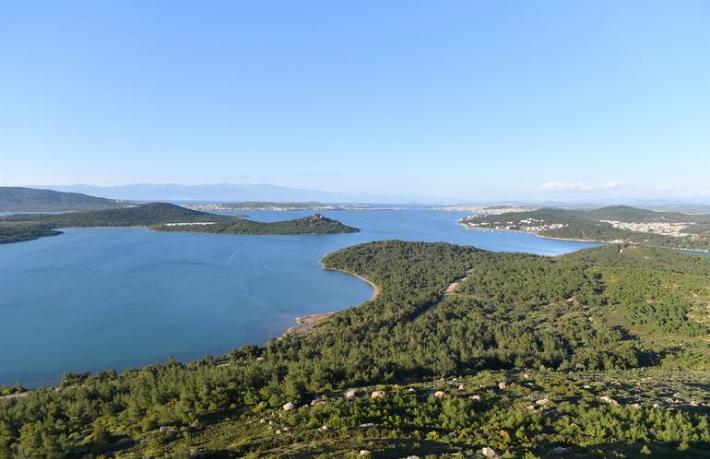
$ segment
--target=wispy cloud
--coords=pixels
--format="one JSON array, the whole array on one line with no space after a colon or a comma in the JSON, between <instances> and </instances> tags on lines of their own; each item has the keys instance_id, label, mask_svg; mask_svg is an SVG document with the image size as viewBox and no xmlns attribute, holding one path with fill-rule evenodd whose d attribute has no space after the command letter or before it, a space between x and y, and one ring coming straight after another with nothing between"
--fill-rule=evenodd
<instances>
[{"instance_id":1,"label":"wispy cloud","mask_svg":"<svg viewBox=\"0 0 710 459\"><path fill-rule=\"evenodd\" d=\"M664 184L660 184L656 186L656 190L659 191L669 191L673 190L673 186L672 185Z\"/></svg>"},{"instance_id":2,"label":"wispy cloud","mask_svg":"<svg viewBox=\"0 0 710 459\"><path fill-rule=\"evenodd\" d=\"M296 174L301 177L314 178L336 178L341 177L344 175L343 174L335 172L303 172L305 173Z\"/></svg>"},{"instance_id":3,"label":"wispy cloud","mask_svg":"<svg viewBox=\"0 0 710 459\"><path fill-rule=\"evenodd\" d=\"M606 189L619 189L624 188L624 183L620 181L607 181L602 184L601 188Z\"/></svg>"},{"instance_id":4,"label":"wispy cloud","mask_svg":"<svg viewBox=\"0 0 710 459\"><path fill-rule=\"evenodd\" d=\"M615 190L624 188L624 183L620 181L607 181L600 184L592 184L582 181L575 182L571 181L557 180L559 181L552 181L546 182L540 185L540 190L550 192L584 192L598 190Z\"/></svg>"},{"instance_id":5,"label":"wispy cloud","mask_svg":"<svg viewBox=\"0 0 710 459\"><path fill-rule=\"evenodd\" d=\"M550 181L542 184L539 188L543 191L559 192L570 191L586 191L590 189L588 185L584 182L557 181Z\"/></svg>"}]
</instances>

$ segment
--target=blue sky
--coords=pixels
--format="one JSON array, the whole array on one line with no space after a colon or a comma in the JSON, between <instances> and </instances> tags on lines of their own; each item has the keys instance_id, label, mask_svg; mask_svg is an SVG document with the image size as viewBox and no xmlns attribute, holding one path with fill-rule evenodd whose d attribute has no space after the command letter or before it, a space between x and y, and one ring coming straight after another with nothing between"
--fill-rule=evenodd
<instances>
[{"instance_id":1,"label":"blue sky","mask_svg":"<svg viewBox=\"0 0 710 459\"><path fill-rule=\"evenodd\" d=\"M705 1L356 1L114 1L0 1L0 185L91 183L101 185L136 183L266 183L329 190L428 195L472 199L566 199L710 196L710 3Z\"/></svg>"}]
</instances>

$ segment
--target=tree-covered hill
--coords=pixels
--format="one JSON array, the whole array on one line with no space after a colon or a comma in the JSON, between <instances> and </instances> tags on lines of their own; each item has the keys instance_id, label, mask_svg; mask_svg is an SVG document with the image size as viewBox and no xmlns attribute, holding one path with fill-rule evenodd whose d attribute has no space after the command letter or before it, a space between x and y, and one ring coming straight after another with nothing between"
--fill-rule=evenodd
<instances>
[{"instance_id":1,"label":"tree-covered hill","mask_svg":"<svg viewBox=\"0 0 710 459\"><path fill-rule=\"evenodd\" d=\"M606 246L555 258L516 254L498 254L445 244L386 241L353 246L325 257L324 266L362 275L379 286L380 295L358 307L342 311L311 330L270 341L266 346L245 346L221 357L184 364L170 362L117 375L112 371L91 375L67 375L59 388L34 391L0 400L0 449L8 457L314 457L482 457L544 457L560 455L579 457L706 457L710 451L710 352L707 342L710 295L710 259L639 246Z\"/></svg>"},{"instance_id":2,"label":"tree-covered hill","mask_svg":"<svg viewBox=\"0 0 710 459\"><path fill-rule=\"evenodd\" d=\"M96 197L78 193L71 193L40 189L17 187L0 187L0 211L22 211L45 212L74 211L81 211L105 209L124 207L126 203L110 199Z\"/></svg>"},{"instance_id":3,"label":"tree-covered hill","mask_svg":"<svg viewBox=\"0 0 710 459\"><path fill-rule=\"evenodd\" d=\"M56 227L87 227L110 226L151 226L165 223L184 222L226 221L232 218L193 210L167 203L150 203L131 207L83 212L74 212L58 214L19 214L6 217L2 220L8 221L37 222L52 225Z\"/></svg>"},{"instance_id":4,"label":"tree-covered hill","mask_svg":"<svg viewBox=\"0 0 710 459\"><path fill-rule=\"evenodd\" d=\"M234 219L228 222L213 224L176 225L172 224L162 225L153 228L162 231L195 232L217 234L247 234L251 235L262 234L277 234L286 235L309 234L332 234L357 232L359 229L345 225L338 221L317 215L290 220L273 222L261 222L244 219Z\"/></svg>"}]
</instances>

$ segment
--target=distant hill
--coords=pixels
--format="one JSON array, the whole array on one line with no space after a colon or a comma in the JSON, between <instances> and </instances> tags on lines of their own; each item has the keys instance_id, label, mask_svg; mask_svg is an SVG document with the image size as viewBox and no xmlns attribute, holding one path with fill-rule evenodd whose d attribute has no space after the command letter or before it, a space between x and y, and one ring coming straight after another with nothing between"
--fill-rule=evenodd
<instances>
[{"instance_id":1,"label":"distant hill","mask_svg":"<svg viewBox=\"0 0 710 459\"><path fill-rule=\"evenodd\" d=\"M0 211L21 211L44 212L71 211L80 211L106 209L121 207L127 204L113 199L102 198L74 192L61 192L52 190L17 187L0 187Z\"/></svg>"},{"instance_id":2,"label":"distant hill","mask_svg":"<svg viewBox=\"0 0 710 459\"><path fill-rule=\"evenodd\" d=\"M171 204L163 203L150 203L131 207L73 213L55 214L21 214L5 217L4 221L51 224L55 227L89 227L112 226L150 226L168 223L228 221L232 218L189 209Z\"/></svg>"},{"instance_id":3,"label":"distant hill","mask_svg":"<svg viewBox=\"0 0 710 459\"><path fill-rule=\"evenodd\" d=\"M598 209L590 210L586 212L586 217L602 220L614 220L628 222L685 222L692 221L698 223L710 223L710 215L690 215L678 212L662 212L637 208L629 206L609 206Z\"/></svg>"}]
</instances>

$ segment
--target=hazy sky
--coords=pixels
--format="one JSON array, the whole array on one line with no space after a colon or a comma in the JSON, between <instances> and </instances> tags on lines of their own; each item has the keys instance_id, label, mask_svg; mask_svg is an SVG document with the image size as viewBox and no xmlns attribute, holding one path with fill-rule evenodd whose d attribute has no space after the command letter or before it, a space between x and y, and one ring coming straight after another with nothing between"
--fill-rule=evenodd
<instances>
[{"instance_id":1,"label":"hazy sky","mask_svg":"<svg viewBox=\"0 0 710 459\"><path fill-rule=\"evenodd\" d=\"M710 196L710 2L704 1L370 1L75 1L0 1L0 185L89 183L93 184L255 182L331 190L410 193L478 199L508 198L535 199L648 196Z\"/></svg>"}]
</instances>

